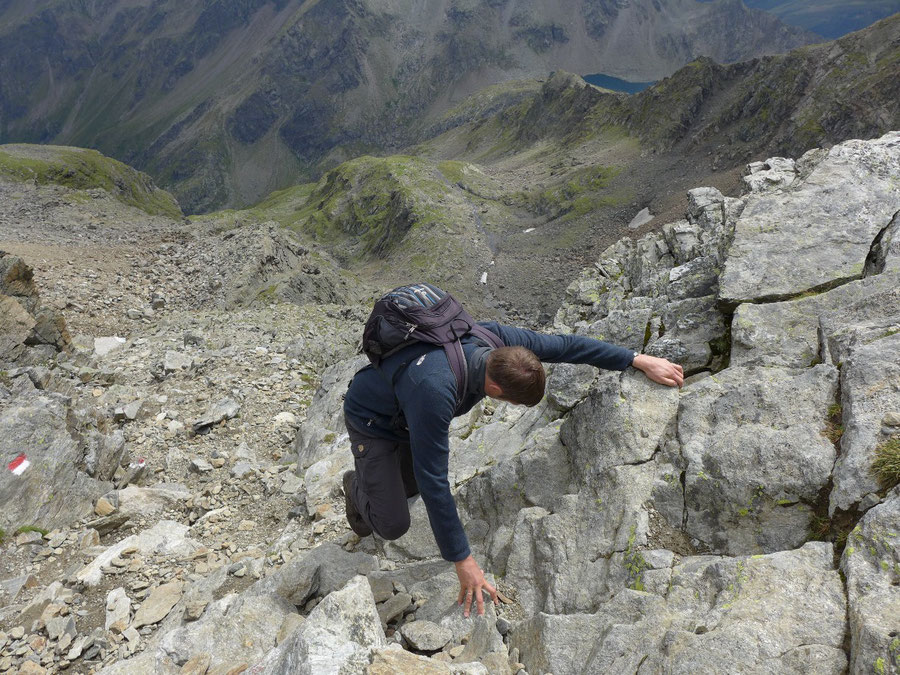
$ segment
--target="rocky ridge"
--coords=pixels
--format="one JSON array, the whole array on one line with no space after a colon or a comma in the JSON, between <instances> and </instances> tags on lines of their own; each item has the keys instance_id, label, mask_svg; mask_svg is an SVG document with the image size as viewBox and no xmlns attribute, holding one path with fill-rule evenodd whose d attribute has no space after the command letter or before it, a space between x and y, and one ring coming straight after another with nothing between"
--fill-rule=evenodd
<instances>
[{"instance_id":1,"label":"rocky ridge","mask_svg":"<svg viewBox=\"0 0 900 675\"><path fill-rule=\"evenodd\" d=\"M0 668L98 670L106 673L347 672L541 673L590 672L900 672L900 489L881 482L869 470L876 452L900 435L900 301L898 297L900 132L871 141L851 141L792 160L777 158L749 166L744 197L730 199L711 187L691 190L687 216L639 239L616 242L571 285L552 329L593 336L682 362L691 376L681 392L659 387L632 372L606 374L583 366L553 366L545 400L532 410L487 402L453 423L450 479L475 555L503 591L504 603L481 617L462 618L453 569L438 559L421 500L412 502L412 531L394 543L354 537L341 520L340 474L349 465L340 416L340 394L360 361L351 350L315 352L316 335L357 330L361 316L336 306L328 326L311 325L300 352L290 352L291 325L300 319L283 305L251 307L227 315L163 305L127 342L71 343L72 357L29 346L18 353L3 414L33 394L18 393L37 385L74 392L58 405L108 412L98 448L115 447L120 433L129 459L112 454L101 466L91 503L96 515L46 533L23 531L5 545L3 564L17 566L0 597ZM321 382L311 399L297 396L297 370ZM99 372L85 383L66 375L70 359ZM785 264L767 266L787 250L802 251ZM86 452L72 441L66 453Z\"/></svg>"}]
</instances>

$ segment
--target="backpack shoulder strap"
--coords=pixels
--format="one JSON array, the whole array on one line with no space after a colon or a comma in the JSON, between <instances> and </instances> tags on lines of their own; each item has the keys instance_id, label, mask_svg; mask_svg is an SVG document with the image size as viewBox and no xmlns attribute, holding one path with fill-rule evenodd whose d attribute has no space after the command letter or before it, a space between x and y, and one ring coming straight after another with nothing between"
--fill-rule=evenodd
<instances>
[{"instance_id":1,"label":"backpack shoulder strap","mask_svg":"<svg viewBox=\"0 0 900 675\"><path fill-rule=\"evenodd\" d=\"M491 331L474 322L469 332L473 335L487 342L490 347L497 348L505 346L505 345L501 338Z\"/></svg>"},{"instance_id":2,"label":"backpack shoulder strap","mask_svg":"<svg viewBox=\"0 0 900 675\"><path fill-rule=\"evenodd\" d=\"M457 340L451 343L445 343L443 346L457 383L456 400L457 408L465 396L468 385L468 369L467 362L461 341Z\"/></svg>"}]
</instances>

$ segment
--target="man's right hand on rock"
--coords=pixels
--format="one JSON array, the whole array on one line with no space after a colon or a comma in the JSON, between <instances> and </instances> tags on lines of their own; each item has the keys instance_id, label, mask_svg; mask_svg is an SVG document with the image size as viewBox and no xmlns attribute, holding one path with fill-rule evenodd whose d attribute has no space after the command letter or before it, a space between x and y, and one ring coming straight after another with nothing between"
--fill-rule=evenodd
<instances>
[{"instance_id":1,"label":"man's right hand on rock","mask_svg":"<svg viewBox=\"0 0 900 675\"><path fill-rule=\"evenodd\" d=\"M469 617L473 598L475 599L478 615L484 615L484 601L481 590L487 591L493 600L495 605L499 604L498 594L494 586L487 582L481 569L471 555L466 558L455 563L456 570L460 584L460 591L457 604L464 605L464 616Z\"/></svg>"}]
</instances>

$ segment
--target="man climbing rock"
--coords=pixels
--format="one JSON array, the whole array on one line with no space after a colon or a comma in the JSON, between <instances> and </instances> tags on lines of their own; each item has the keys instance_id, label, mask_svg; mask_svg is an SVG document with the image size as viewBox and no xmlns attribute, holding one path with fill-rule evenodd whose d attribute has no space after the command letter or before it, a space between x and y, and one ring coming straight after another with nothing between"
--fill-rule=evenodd
<instances>
[{"instance_id":1,"label":"man climbing rock","mask_svg":"<svg viewBox=\"0 0 900 675\"><path fill-rule=\"evenodd\" d=\"M455 343L463 354L462 365L453 365L454 350L416 340L355 374L345 398L344 410L356 471L348 471L343 478L348 523L360 537L374 533L392 541L407 532L411 524L407 499L421 493L442 558L454 563L460 584L459 604L465 603L464 614L469 616L474 597L479 615L484 611L482 588L497 604L497 594L472 555L450 489L448 477L450 420L467 412L485 396L515 404L534 406L544 397L545 373L541 362L585 364L608 370L640 369L651 381L679 388L685 379L680 365L591 338L572 335L548 335L491 322L472 323L470 330Z\"/></svg>"}]
</instances>

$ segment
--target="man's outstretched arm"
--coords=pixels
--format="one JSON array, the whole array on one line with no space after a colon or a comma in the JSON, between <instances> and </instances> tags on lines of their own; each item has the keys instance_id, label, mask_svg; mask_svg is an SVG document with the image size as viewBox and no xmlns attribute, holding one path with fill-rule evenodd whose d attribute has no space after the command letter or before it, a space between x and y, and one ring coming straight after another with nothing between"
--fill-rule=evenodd
<instances>
[{"instance_id":1,"label":"man's outstretched arm","mask_svg":"<svg viewBox=\"0 0 900 675\"><path fill-rule=\"evenodd\" d=\"M522 346L534 352L541 361L551 363L589 364L602 369L623 371L631 366L642 371L651 380L669 386L682 386L684 377L681 366L660 358L636 353L629 349L586 336L574 335L550 335L516 327L507 326L493 322L488 322L481 324L502 338L505 344Z\"/></svg>"}]
</instances>

